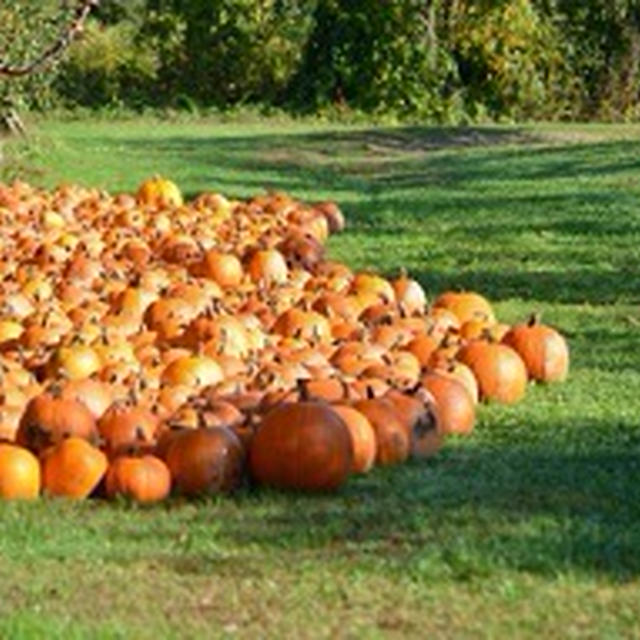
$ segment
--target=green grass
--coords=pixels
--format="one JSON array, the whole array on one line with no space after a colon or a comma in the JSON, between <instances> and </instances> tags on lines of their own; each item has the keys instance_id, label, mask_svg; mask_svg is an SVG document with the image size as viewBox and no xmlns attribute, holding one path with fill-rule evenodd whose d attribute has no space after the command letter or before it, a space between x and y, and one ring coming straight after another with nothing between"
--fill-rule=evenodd
<instances>
[{"instance_id":1,"label":"green grass","mask_svg":"<svg viewBox=\"0 0 640 640\"><path fill-rule=\"evenodd\" d=\"M352 480L335 496L304 496L258 491L193 503L177 501L148 510L125 504L42 502L0 505L0 637L25 637L387 637L612 638L640 636L640 306L640 128L615 126L543 126L464 129L346 127L298 122L168 124L150 121L44 123L39 130L39 167L28 179L47 185L70 180L116 190L133 189L142 178L157 171L175 179L189 195L207 189L243 197L267 187L285 189L304 199L334 198L345 208L350 230L330 240L330 254L357 267L374 267L390 275L405 265L432 295L448 287L472 287L490 296L502 320L515 321L536 309L568 336L572 354L571 378L564 386L531 387L524 402L515 407L482 406L474 436L450 441L435 460L382 470Z\"/></svg>"}]
</instances>

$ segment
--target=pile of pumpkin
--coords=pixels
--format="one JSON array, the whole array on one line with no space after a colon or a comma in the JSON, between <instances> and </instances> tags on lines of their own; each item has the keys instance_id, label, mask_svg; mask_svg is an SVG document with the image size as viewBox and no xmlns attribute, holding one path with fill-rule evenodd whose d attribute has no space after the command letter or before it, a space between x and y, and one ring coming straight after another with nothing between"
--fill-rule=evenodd
<instances>
[{"instance_id":1,"label":"pile of pumpkin","mask_svg":"<svg viewBox=\"0 0 640 640\"><path fill-rule=\"evenodd\" d=\"M404 274L390 280L325 258L324 244L329 234L343 229L345 217L333 202L302 203L283 193L270 193L242 201L207 192L185 204L176 185L158 177L144 182L136 194L112 194L68 184L48 192L19 181L0 189L0 497L123 495L145 503L164 499L173 491L187 496L230 491L246 482L301 490L333 490L351 474L435 454L448 434L468 434L474 427L476 403L483 399L512 403L523 397L528 381L564 380L568 367L568 349L561 334L535 320L511 327L497 322L490 303L476 292L445 292L428 305L421 284Z\"/></svg>"}]
</instances>

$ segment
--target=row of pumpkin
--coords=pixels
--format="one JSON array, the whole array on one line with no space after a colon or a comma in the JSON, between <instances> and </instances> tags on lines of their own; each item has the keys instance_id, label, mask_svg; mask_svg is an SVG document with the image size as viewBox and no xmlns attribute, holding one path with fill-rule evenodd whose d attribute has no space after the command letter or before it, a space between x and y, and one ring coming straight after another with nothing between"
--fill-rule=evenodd
<instances>
[{"instance_id":1,"label":"row of pumpkin","mask_svg":"<svg viewBox=\"0 0 640 640\"><path fill-rule=\"evenodd\" d=\"M158 177L143 183L135 196L66 185L49 192L21 182L0 186L0 422L0 495L6 497L116 495L123 494L140 501L163 500L173 489L185 495L230 491L247 480L282 488L325 490L337 489L351 473L366 473L375 464L391 464L436 454L447 434L469 434L474 427L476 403L484 398L513 404L522 398L529 380L548 382L565 380L570 358L564 337L536 319L511 327L497 322L490 301L475 292L444 292L429 304L420 284L403 273L391 280L326 259L324 244L329 234L343 229L344 217L334 202L302 203L281 192L236 202L208 192L185 204L176 185Z\"/></svg>"}]
</instances>

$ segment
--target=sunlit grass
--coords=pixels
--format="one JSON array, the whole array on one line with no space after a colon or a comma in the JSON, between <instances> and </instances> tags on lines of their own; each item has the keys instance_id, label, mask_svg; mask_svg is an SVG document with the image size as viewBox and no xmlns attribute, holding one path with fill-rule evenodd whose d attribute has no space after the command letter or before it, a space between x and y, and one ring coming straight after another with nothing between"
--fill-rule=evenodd
<instances>
[{"instance_id":1,"label":"sunlit grass","mask_svg":"<svg viewBox=\"0 0 640 640\"><path fill-rule=\"evenodd\" d=\"M523 403L514 407L482 406L474 435L451 441L435 460L382 470L352 480L335 496L302 496L250 490L233 497L141 509L125 504L41 502L27 505L0 505L0 635L4 637L215 637L219 636L322 637L637 637L640 561L640 162L639 128L588 126L458 129L352 127L298 122L232 124L211 122L176 124L140 120L123 123L45 123L39 130L38 170L29 179L48 185L71 180L113 190L130 190L151 173L167 174L190 195L206 189L244 197L265 188L284 189L304 199L335 198L351 222L347 232L330 240L330 254L356 267L372 267L390 275L405 265L432 295L448 287L471 287L489 295L502 319L513 323L534 309L568 336L572 355L572 373L566 385L530 388Z\"/></svg>"}]
</instances>

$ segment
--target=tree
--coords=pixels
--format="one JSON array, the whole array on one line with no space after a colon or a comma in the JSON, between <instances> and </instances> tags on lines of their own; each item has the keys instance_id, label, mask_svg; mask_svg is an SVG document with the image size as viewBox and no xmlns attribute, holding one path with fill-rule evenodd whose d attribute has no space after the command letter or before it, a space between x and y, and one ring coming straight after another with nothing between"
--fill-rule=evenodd
<instances>
[{"instance_id":1,"label":"tree","mask_svg":"<svg viewBox=\"0 0 640 640\"><path fill-rule=\"evenodd\" d=\"M41 0L37 3L14 1L0 8L0 124L6 132L25 132L16 107L25 95L30 95L36 99L46 88L51 69L81 30L90 12L99 5L100 0Z\"/></svg>"}]
</instances>

